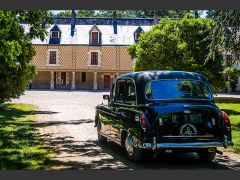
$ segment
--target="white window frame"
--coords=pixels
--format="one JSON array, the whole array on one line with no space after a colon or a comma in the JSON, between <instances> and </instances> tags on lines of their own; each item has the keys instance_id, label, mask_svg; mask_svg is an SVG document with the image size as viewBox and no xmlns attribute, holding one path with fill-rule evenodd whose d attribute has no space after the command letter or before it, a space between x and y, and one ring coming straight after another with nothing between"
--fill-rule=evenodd
<instances>
[{"instance_id":1,"label":"white window frame","mask_svg":"<svg viewBox=\"0 0 240 180\"><path fill-rule=\"evenodd\" d=\"M48 49L46 55L47 53L46 58L46 66L59 66L60 53L59 49ZM52 51L56 51L56 64L50 64L50 52Z\"/></svg>"},{"instance_id":2,"label":"white window frame","mask_svg":"<svg viewBox=\"0 0 240 180\"><path fill-rule=\"evenodd\" d=\"M97 32L98 34L98 40L97 44L101 43L100 42L100 35L99 31L94 30L92 31L91 32L91 39L90 37L91 41L91 44L96 44L92 42L92 34L93 32Z\"/></svg>"},{"instance_id":3,"label":"white window frame","mask_svg":"<svg viewBox=\"0 0 240 180\"><path fill-rule=\"evenodd\" d=\"M59 38L60 36L60 32L58 31L51 31L51 38ZM57 32L58 33L58 37L54 37L52 36L52 32Z\"/></svg>"},{"instance_id":4,"label":"white window frame","mask_svg":"<svg viewBox=\"0 0 240 180\"><path fill-rule=\"evenodd\" d=\"M136 32L134 34L134 38L135 42L137 40L139 40L140 33ZM139 35L137 39L137 33Z\"/></svg>"},{"instance_id":5,"label":"white window frame","mask_svg":"<svg viewBox=\"0 0 240 180\"><path fill-rule=\"evenodd\" d=\"M102 55L100 51L101 50L90 50L88 53L88 57L87 66L90 67L100 67L101 65L101 55ZM94 53L92 52L97 52L98 54L98 65L91 65L91 53Z\"/></svg>"},{"instance_id":6,"label":"white window frame","mask_svg":"<svg viewBox=\"0 0 240 180\"><path fill-rule=\"evenodd\" d=\"M80 83L84 83L83 84L87 83L87 79L88 77L87 73L88 74L87 71L83 71L81 72L80 73ZM86 82L82 82L82 73L85 72L86 73Z\"/></svg>"}]
</instances>

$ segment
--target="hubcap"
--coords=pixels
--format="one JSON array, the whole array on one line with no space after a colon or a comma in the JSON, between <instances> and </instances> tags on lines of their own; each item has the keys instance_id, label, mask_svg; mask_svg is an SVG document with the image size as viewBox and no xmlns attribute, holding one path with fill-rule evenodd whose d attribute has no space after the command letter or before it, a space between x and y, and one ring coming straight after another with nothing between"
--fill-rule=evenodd
<instances>
[{"instance_id":1,"label":"hubcap","mask_svg":"<svg viewBox=\"0 0 240 180\"><path fill-rule=\"evenodd\" d=\"M129 134L125 141L125 144L126 150L131 157L133 154L133 140L131 136Z\"/></svg>"}]
</instances>

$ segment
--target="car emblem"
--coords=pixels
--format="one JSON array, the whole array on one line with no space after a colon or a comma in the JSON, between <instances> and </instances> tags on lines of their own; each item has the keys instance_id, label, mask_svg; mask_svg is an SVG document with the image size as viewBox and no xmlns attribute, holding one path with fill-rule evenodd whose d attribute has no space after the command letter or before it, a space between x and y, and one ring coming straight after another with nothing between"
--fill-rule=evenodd
<instances>
[{"instance_id":1,"label":"car emblem","mask_svg":"<svg viewBox=\"0 0 240 180\"><path fill-rule=\"evenodd\" d=\"M180 135L185 136L193 136L197 135L197 130L195 126L189 123L185 123L187 124L182 125L180 129Z\"/></svg>"}]
</instances>

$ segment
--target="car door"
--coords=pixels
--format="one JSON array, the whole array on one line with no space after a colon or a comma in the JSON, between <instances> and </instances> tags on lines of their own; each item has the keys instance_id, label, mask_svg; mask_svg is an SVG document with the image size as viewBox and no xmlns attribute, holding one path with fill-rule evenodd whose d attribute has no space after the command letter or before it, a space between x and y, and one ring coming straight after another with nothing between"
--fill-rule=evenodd
<instances>
[{"instance_id":1,"label":"car door","mask_svg":"<svg viewBox=\"0 0 240 180\"><path fill-rule=\"evenodd\" d=\"M115 82L114 84L113 82L112 87L110 94L110 98L108 104L109 105L104 105L102 108L100 115L101 123L101 132L106 135L108 136L112 135L110 134L111 132L111 128L112 118L111 114L112 108L111 103L112 105L115 90Z\"/></svg>"},{"instance_id":2,"label":"car door","mask_svg":"<svg viewBox=\"0 0 240 180\"><path fill-rule=\"evenodd\" d=\"M111 132L111 136L115 139L120 142L121 138L121 130L124 129L128 129L133 123L135 113L133 112L136 106L136 92L135 86L133 81L129 79L124 79L126 80L119 80L116 85L116 91L115 100L113 106L113 110L111 115L112 117Z\"/></svg>"},{"instance_id":3,"label":"car door","mask_svg":"<svg viewBox=\"0 0 240 180\"><path fill-rule=\"evenodd\" d=\"M110 106L111 110L111 137L120 142L120 133L122 126L121 118L120 116L119 109L123 106L125 93L125 80L123 79L119 79L116 83L115 89L113 102L112 103Z\"/></svg>"}]
</instances>

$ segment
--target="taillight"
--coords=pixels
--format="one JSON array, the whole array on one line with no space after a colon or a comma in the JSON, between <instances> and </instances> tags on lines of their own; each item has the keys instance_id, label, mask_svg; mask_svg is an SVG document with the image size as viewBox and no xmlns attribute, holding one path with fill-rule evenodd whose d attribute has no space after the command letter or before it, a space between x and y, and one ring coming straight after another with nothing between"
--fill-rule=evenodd
<instances>
[{"instance_id":1,"label":"taillight","mask_svg":"<svg viewBox=\"0 0 240 180\"><path fill-rule=\"evenodd\" d=\"M224 119L224 124L228 127L230 127L230 120L226 112L222 111L219 113L220 117Z\"/></svg>"},{"instance_id":2,"label":"taillight","mask_svg":"<svg viewBox=\"0 0 240 180\"><path fill-rule=\"evenodd\" d=\"M222 111L222 113L224 120L226 126L230 127L230 120L226 112Z\"/></svg>"},{"instance_id":3,"label":"taillight","mask_svg":"<svg viewBox=\"0 0 240 180\"><path fill-rule=\"evenodd\" d=\"M147 127L147 121L146 117L144 113L141 113L140 116L140 121L141 127L145 130Z\"/></svg>"}]
</instances>

